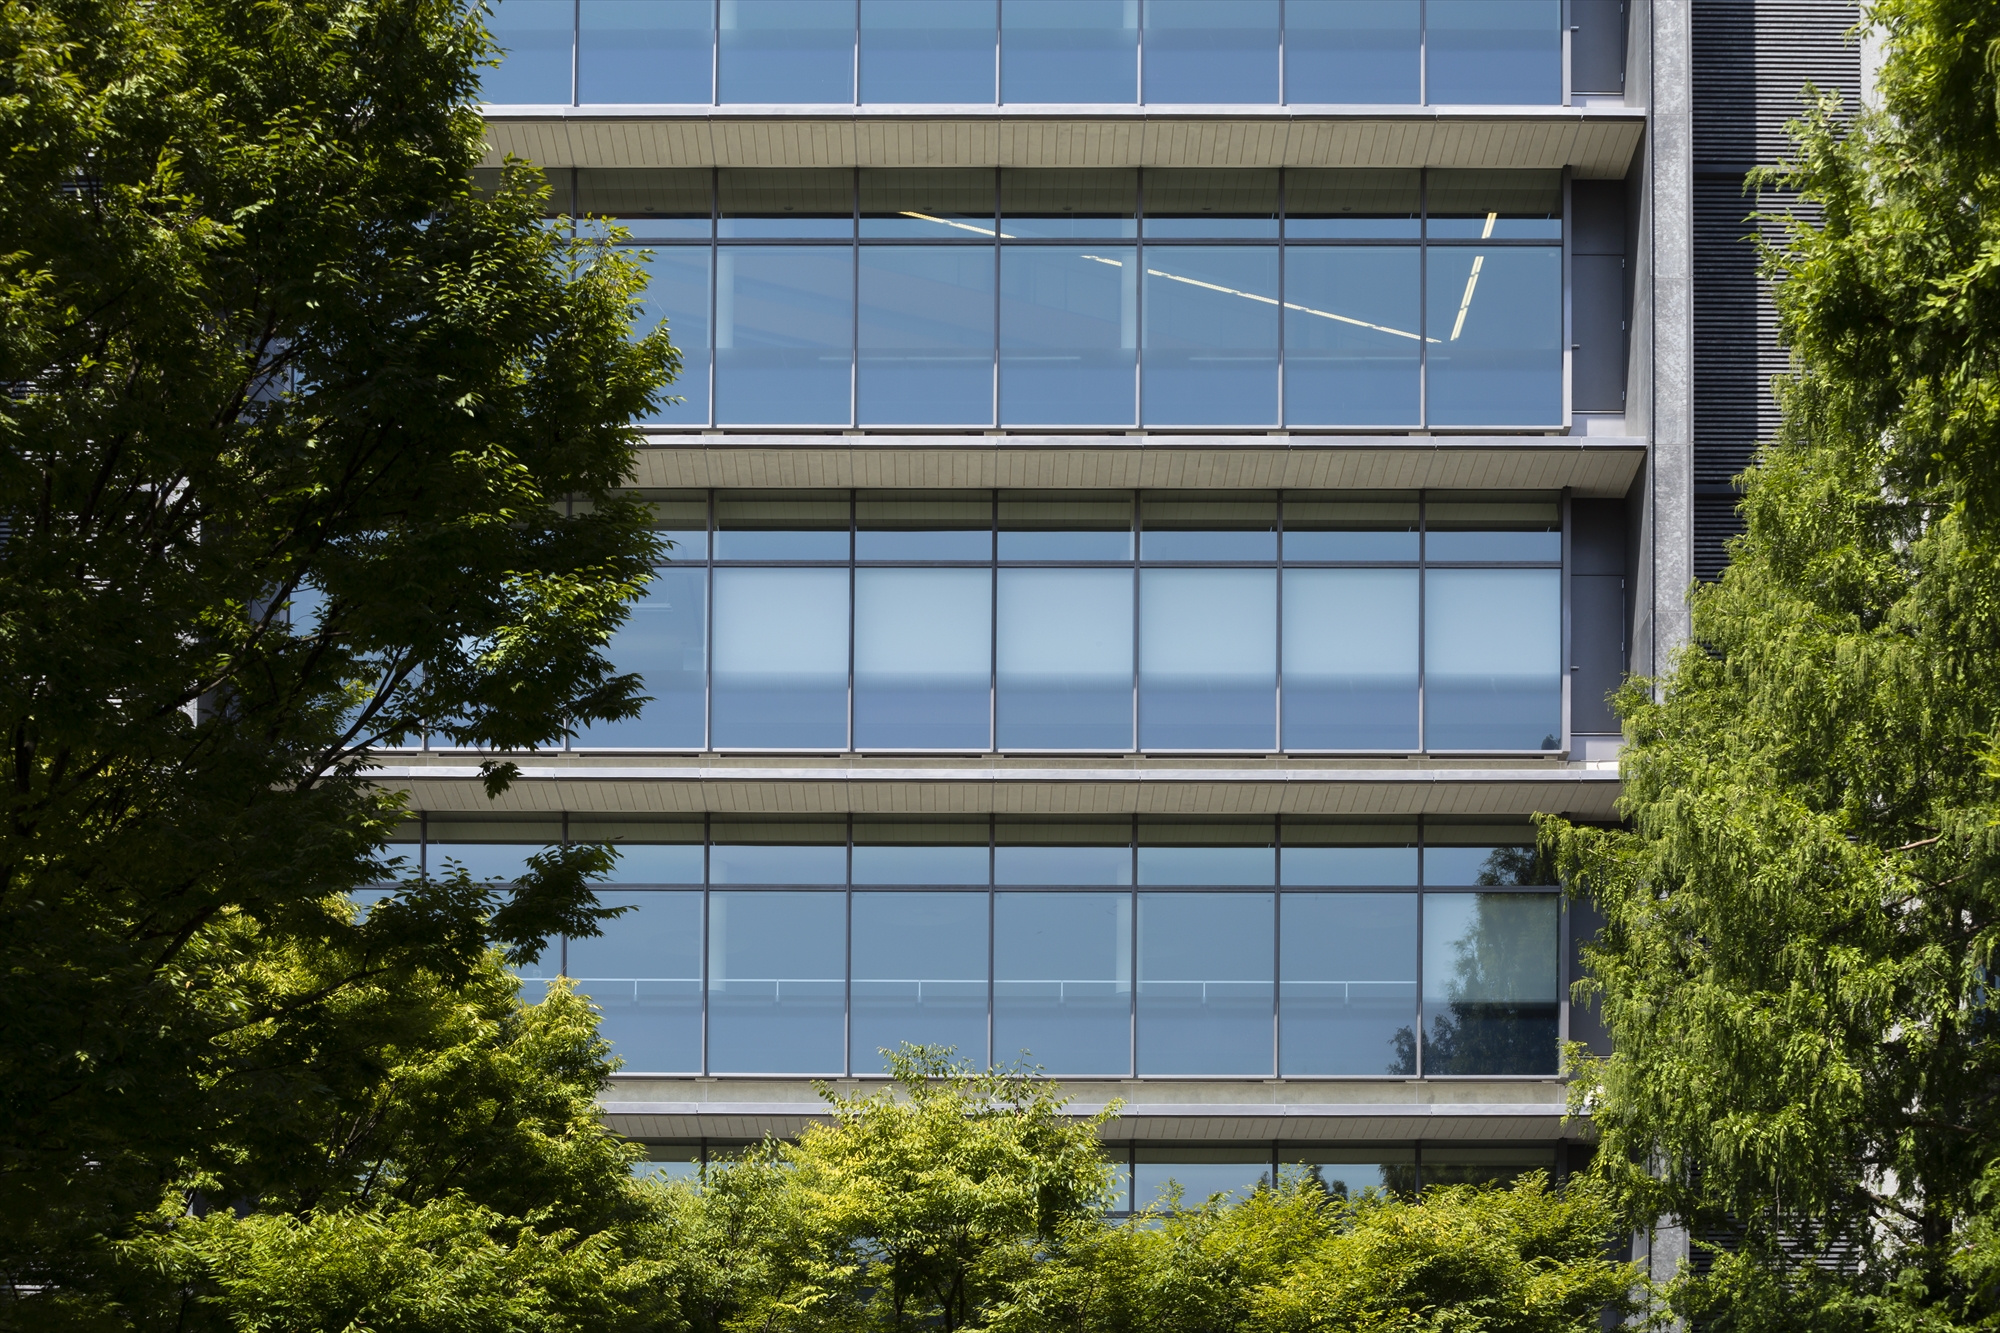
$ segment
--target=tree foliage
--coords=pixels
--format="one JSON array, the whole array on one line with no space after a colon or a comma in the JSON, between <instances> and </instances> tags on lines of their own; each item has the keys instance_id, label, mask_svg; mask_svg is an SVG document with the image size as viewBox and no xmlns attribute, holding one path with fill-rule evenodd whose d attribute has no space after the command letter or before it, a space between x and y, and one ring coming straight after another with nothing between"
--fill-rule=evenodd
<instances>
[{"instance_id":1,"label":"tree foliage","mask_svg":"<svg viewBox=\"0 0 2000 1333\"><path fill-rule=\"evenodd\" d=\"M1625 832L1547 825L1568 881L1596 899L1610 924L1587 960L1616 1054L1581 1066L1572 1104L1590 1109L1604 1139L1600 1156L1641 1218L1676 1216L1741 1248L1680 1297L1719 1328L1989 1326L2000 1318L1992 1276L1992 1170L2000 1154L2000 1022L1992 980L2000 921L2000 787L1996 787L1996 702L2000 702L2000 116L2000 8L1980 0L1881 0L1870 12L1889 38L1881 114L1852 119L1836 101L1819 101L1798 124L1795 158L1759 181L1802 192L1821 220L1788 222L1766 254L1795 371L1778 385L1784 427L1743 479L1746 526L1724 578L1691 594L1695 643L1678 655L1657 696L1626 690Z\"/></svg>"}]
</instances>

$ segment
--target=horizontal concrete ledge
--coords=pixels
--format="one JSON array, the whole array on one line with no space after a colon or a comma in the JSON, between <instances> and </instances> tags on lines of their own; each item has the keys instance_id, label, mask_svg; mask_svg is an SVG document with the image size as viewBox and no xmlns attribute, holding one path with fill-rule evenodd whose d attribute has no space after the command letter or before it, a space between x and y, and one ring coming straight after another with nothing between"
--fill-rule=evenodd
<instances>
[{"instance_id":1,"label":"horizontal concrete ledge","mask_svg":"<svg viewBox=\"0 0 2000 1333\"><path fill-rule=\"evenodd\" d=\"M1617 784L1616 766L1497 769L1346 769L996 768L907 767L901 768L666 766L591 763L574 765L521 765L518 778L531 781L722 782L751 781L924 782L1219 783L1464 784L1516 783L1567 784ZM481 768L448 760L437 764L385 765L373 770L372 777L389 780L422 778L479 781Z\"/></svg>"},{"instance_id":2,"label":"horizontal concrete ledge","mask_svg":"<svg viewBox=\"0 0 2000 1333\"><path fill-rule=\"evenodd\" d=\"M1523 436L1519 435L1341 436L1269 433L1207 434L1028 434L961 435L862 433L652 433L639 452L631 484L654 488L756 487L1294 489L1569 489L1580 498L1621 498L1641 471L1647 442L1629 436Z\"/></svg>"},{"instance_id":3,"label":"horizontal concrete ledge","mask_svg":"<svg viewBox=\"0 0 2000 1333\"><path fill-rule=\"evenodd\" d=\"M1358 1116L1428 1118L1461 1116L1546 1118L1565 1114L1562 1105L1530 1104L1407 1104L1363 1103L1220 1105L1175 1103L1123 1105L1118 1113L1119 1122L1145 1118L1234 1118L1247 1117L1303 1119ZM822 1119L827 1113L823 1103L599 1102L600 1111L605 1115L766 1116ZM1065 1113L1077 1119L1097 1115L1104 1107L1072 1104Z\"/></svg>"},{"instance_id":4,"label":"horizontal concrete ledge","mask_svg":"<svg viewBox=\"0 0 2000 1333\"><path fill-rule=\"evenodd\" d=\"M1134 123L1196 121L1344 122L1509 124L1620 121L1644 123L1646 108L1594 101L1568 106L1541 104L1287 104L1158 103L1138 104L979 103L857 104L846 103L722 104L697 103L481 104L481 114L489 124L554 119L588 122L600 120L785 121L878 120L922 122L959 121L1018 123L1089 121Z\"/></svg>"}]
</instances>

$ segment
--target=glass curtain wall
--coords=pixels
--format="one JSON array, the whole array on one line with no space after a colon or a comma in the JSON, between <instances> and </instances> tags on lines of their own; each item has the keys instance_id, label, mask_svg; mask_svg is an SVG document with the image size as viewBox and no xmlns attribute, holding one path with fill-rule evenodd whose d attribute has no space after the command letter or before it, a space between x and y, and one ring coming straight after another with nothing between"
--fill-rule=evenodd
<instances>
[{"instance_id":1,"label":"glass curtain wall","mask_svg":"<svg viewBox=\"0 0 2000 1333\"><path fill-rule=\"evenodd\" d=\"M1059 1076L1309 1078L1555 1075L1563 989L1561 905L1526 825L1458 822L1046 820L605 820L577 816L541 822L428 818L420 849L430 873L508 880L540 846L563 840L611 843L621 854L601 900L626 910L597 937L554 943L540 963L520 971L530 999L555 975L569 975L603 1012L603 1031L632 1073L879 1074L883 1051L908 1041L951 1046L975 1064L1029 1062Z\"/></svg>"},{"instance_id":2,"label":"glass curtain wall","mask_svg":"<svg viewBox=\"0 0 2000 1333\"><path fill-rule=\"evenodd\" d=\"M851 427L1010 428L1552 429L1564 423L1563 180L1560 171L1407 169L727 169L703 170L578 169L573 182L577 209L621 223L653 276L643 320L665 320L685 359L682 378L648 425L815 429Z\"/></svg>"},{"instance_id":3,"label":"glass curtain wall","mask_svg":"<svg viewBox=\"0 0 2000 1333\"><path fill-rule=\"evenodd\" d=\"M493 104L1065 104L1273 105L1330 104L1552 105L1564 100L1560 0L499 0L489 23L505 55L499 68L486 76L485 97Z\"/></svg>"},{"instance_id":4,"label":"glass curtain wall","mask_svg":"<svg viewBox=\"0 0 2000 1333\"><path fill-rule=\"evenodd\" d=\"M586 727L571 744L577 749L1086 752L1548 753L1562 746L1563 503L1556 493L1242 492L1236 498L1181 492L801 491L646 492L671 553L609 645L617 668L641 673L648 701L637 719Z\"/></svg>"}]
</instances>

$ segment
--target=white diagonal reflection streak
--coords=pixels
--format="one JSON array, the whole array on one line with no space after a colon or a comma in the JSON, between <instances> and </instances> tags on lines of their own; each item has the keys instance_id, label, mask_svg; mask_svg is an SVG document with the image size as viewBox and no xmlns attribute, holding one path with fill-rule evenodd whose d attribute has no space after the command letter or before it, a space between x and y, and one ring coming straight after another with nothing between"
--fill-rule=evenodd
<instances>
[{"instance_id":1,"label":"white diagonal reflection streak","mask_svg":"<svg viewBox=\"0 0 2000 1333\"><path fill-rule=\"evenodd\" d=\"M1454 342L1460 337L1482 268L1484 254L1475 256L1450 338ZM1482 231L1481 240L1490 239L1497 220L1497 213L1489 212Z\"/></svg>"}]
</instances>

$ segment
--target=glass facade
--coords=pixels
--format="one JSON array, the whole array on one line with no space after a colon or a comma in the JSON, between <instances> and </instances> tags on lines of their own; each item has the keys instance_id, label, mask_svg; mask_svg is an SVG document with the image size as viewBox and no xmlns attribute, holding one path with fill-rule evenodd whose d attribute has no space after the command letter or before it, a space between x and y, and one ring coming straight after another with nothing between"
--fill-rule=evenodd
<instances>
[{"instance_id":1,"label":"glass facade","mask_svg":"<svg viewBox=\"0 0 2000 1333\"><path fill-rule=\"evenodd\" d=\"M566 206L620 222L653 275L642 318L666 321L685 359L676 397L649 421L660 426L1021 428L1556 429L1565 422L1564 181L1560 171L1407 169L744 169L576 170Z\"/></svg>"},{"instance_id":2,"label":"glass facade","mask_svg":"<svg viewBox=\"0 0 2000 1333\"><path fill-rule=\"evenodd\" d=\"M488 23L506 56L486 80L485 97L492 104L669 105L992 105L1556 105L1565 99L1561 0L499 0Z\"/></svg>"},{"instance_id":3,"label":"glass facade","mask_svg":"<svg viewBox=\"0 0 2000 1333\"><path fill-rule=\"evenodd\" d=\"M432 873L460 864L477 878L508 879L539 846L562 840L610 842L622 855L601 900L626 910L597 937L556 943L523 984L565 974L603 1010L603 1030L630 1073L820 1075L881 1073L881 1050L909 1041L953 1046L974 1064L1028 1062L1059 1076L1305 1078L1555 1076L1563 986L1561 905L1526 825L1452 822L1053 820L604 820L575 817L535 822L429 820L420 852ZM1182 1185L1209 1192L1214 1172Z\"/></svg>"}]
</instances>

